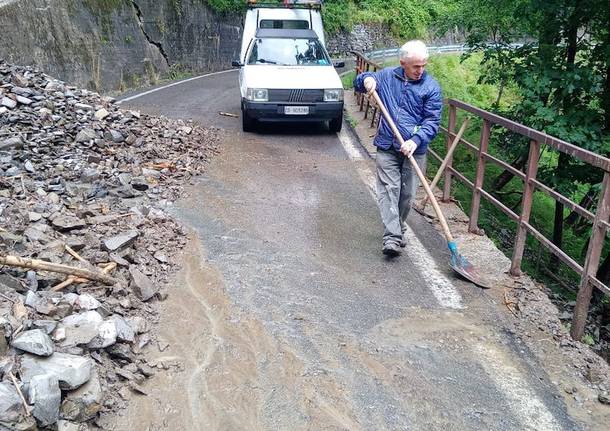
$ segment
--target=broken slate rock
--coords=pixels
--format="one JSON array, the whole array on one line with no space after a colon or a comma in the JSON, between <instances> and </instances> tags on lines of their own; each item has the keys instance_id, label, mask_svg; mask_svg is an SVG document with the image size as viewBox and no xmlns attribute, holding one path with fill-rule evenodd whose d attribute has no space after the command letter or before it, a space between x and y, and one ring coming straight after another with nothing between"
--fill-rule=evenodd
<instances>
[{"instance_id":1,"label":"broken slate rock","mask_svg":"<svg viewBox=\"0 0 610 431\"><path fill-rule=\"evenodd\" d=\"M34 405L32 413L40 425L47 426L56 423L59 418L59 410L61 399L61 393L57 377L53 374L40 374L32 377L29 382L29 390L28 395L30 404Z\"/></svg>"},{"instance_id":2,"label":"broken slate rock","mask_svg":"<svg viewBox=\"0 0 610 431\"><path fill-rule=\"evenodd\" d=\"M40 329L35 329L23 332L16 336L12 343L12 347L40 356L49 356L53 354L54 350L54 345L51 339L47 333Z\"/></svg>"},{"instance_id":3,"label":"broken slate rock","mask_svg":"<svg viewBox=\"0 0 610 431\"><path fill-rule=\"evenodd\" d=\"M77 143L82 143L91 141L97 138L97 134L93 129L87 128L83 128L77 135L75 139Z\"/></svg>"},{"instance_id":4,"label":"broken slate rock","mask_svg":"<svg viewBox=\"0 0 610 431\"><path fill-rule=\"evenodd\" d=\"M19 420L22 410L22 406L20 398L15 388L11 383L5 382L0 382L0 423L6 423L15 422Z\"/></svg>"},{"instance_id":5,"label":"broken slate rock","mask_svg":"<svg viewBox=\"0 0 610 431\"><path fill-rule=\"evenodd\" d=\"M115 236L103 239L102 243L105 250L110 251L110 252L119 250L129 246L134 242L139 235L138 231L130 230Z\"/></svg>"},{"instance_id":6,"label":"broken slate rock","mask_svg":"<svg viewBox=\"0 0 610 431\"><path fill-rule=\"evenodd\" d=\"M114 321L117 331L117 339L120 341L131 343L135 341L135 332L129 324L124 318L120 316L115 314L109 318Z\"/></svg>"},{"instance_id":7,"label":"broken slate rock","mask_svg":"<svg viewBox=\"0 0 610 431\"><path fill-rule=\"evenodd\" d=\"M131 276L131 280L130 287L137 297L143 301L147 301L155 295L157 290L148 276L147 276L140 271L134 266L130 266L129 271Z\"/></svg>"},{"instance_id":8,"label":"broken slate rock","mask_svg":"<svg viewBox=\"0 0 610 431\"><path fill-rule=\"evenodd\" d=\"M103 108L96 111L94 115L97 120L102 120L106 118L109 114L109 112L105 109Z\"/></svg>"},{"instance_id":9,"label":"broken slate rock","mask_svg":"<svg viewBox=\"0 0 610 431\"><path fill-rule=\"evenodd\" d=\"M8 97L1 97L0 100L0 105L1 105L8 108L8 109L12 109L16 107L17 106L17 102L12 99Z\"/></svg>"},{"instance_id":10,"label":"broken slate rock","mask_svg":"<svg viewBox=\"0 0 610 431\"><path fill-rule=\"evenodd\" d=\"M38 357L33 355L25 354L22 359L21 366L21 374L23 382L29 382L34 376L48 374L52 374L56 376L59 382L60 388L64 390L71 390L79 387L90 379L93 366L91 359L79 356L55 352L52 356L45 358Z\"/></svg>"},{"instance_id":11,"label":"broken slate rock","mask_svg":"<svg viewBox=\"0 0 610 431\"><path fill-rule=\"evenodd\" d=\"M58 216L53 219L52 224L55 228L61 231L65 231L82 228L86 226L86 222L83 220L73 216L65 215L67 216Z\"/></svg>"},{"instance_id":12,"label":"broken slate rock","mask_svg":"<svg viewBox=\"0 0 610 431\"><path fill-rule=\"evenodd\" d=\"M61 417L72 421L83 422L92 418L102 409L102 400L103 394L98 375L96 371L94 371L89 381L79 388L68 393L61 405Z\"/></svg>"},{"instance_id":13,"label":"broken slate rock","mask_svg":"<svg viewBox=\"0 0 610 431\"><path fill-rule=\"evenodd\" d=\"M55 330L57 326L57 322L53 320L33 320L32 325L35 329L39 329L44 331L45 333L49 335Z\"/></svg>"},{"instance_id":14,"label":"broken slate rock","mask_svg":"<svg viewBox=\"0 0 610 431\"><path fill-rule=\"evenodd\" d=\"M65 317L62 321L66 336L65 340L62 342L62 346L74 346L89 343L99 335L99 329L103 321L102 315L95 311L89 311Z\"/></svg>"},{"instance_id":15,"label":"broken slate rock","mask_svg":"<svg viewBox=\"0 0 610 431\"><path fill-rule=\"evenodd\" d=\"M19 137L14 137L6 139L0 141L0 150L5 151L5 150L14 149L22 149L23 147L23 142L22 138L18 136Z\"/></svg>"},{"instance_id":16,"label":"broken slate rock","mask_svg":"<svg viewBox=\"0 0 610 431\"><path fill-rule=\"evenodd\" d=\"M603 404L610 405L610 394L606 393L600 393L598 396L598 401Z\"/></svg>"},{"instance_id":17,"label":"broken slate rock","mask_svg":"<svg viewBox=\"0 0 610 431\"><path fill-rule=\"evenodd\" d=\"M118 131L114 130L110 130L104 134L104 138L109 141L111 141L115 143L120 143L124 141L125 137Z\"/></svg>"},{"instance_id":18,"label":"broken slate rock","mask_svg":"<svg viewBox=\"0 0 610 431\"><path fill-rule=\"evenodd\" d=\"M84 294L78 295L73 305L78 309L83 310L94 310L100 307L101 303L91 295L86 293Z\"/></svg>"},{"instance_id":19,"label":"broken slate rock","mask_svg":"<svg viewBox=\"0 0 610 431\"><path fill-rule=\"evenodd\" d=\"M87 424L81 423L74 423L69 421L63 420L59 420L57 424L57 431L86 431L90 430Z\"/></svg>"},{"instance_id":20,"label":"broken slate rock","mask_svg":"<svg viewBox=\"0 0 610 431\"><path fill-rule=\"evenodd\" d=\"M106 320L99 325L97 336L93 340L89 342L87 346L92 349L105 348L112 345L116 343L117 337L117 330L115 322L112 320Z\"/></svg>"}]
</instances>

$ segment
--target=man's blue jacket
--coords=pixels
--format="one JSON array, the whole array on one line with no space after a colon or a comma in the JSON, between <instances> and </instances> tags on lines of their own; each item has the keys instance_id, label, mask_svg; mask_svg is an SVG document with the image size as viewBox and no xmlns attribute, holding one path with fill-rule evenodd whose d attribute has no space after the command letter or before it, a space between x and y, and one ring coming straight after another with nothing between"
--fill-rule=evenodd
<instances>
[{"instance_id":1,"label":"man's blue jacket","mask_svg":"<svg viewBox=\"0 0 610 431\"><path fill-rule=\"evenodd\" d=\"M376 89L381 99L397 126L404 140L412 139L418 146L413 154L422 154L426 153L428 145L438 132L442 108L442 96L439 84L426 71L418 81L409 80L405 77L403 67L389 67L376 72L365 72L358 75L354 81L354 86L357 92L366 92L364 85L364 79L369 76L374 77L377 83ZM400 145L386 121L382 118L379 129L374 141L375 145L384 150L391 148L400 151Z\"/></svg>"}]
</instances>

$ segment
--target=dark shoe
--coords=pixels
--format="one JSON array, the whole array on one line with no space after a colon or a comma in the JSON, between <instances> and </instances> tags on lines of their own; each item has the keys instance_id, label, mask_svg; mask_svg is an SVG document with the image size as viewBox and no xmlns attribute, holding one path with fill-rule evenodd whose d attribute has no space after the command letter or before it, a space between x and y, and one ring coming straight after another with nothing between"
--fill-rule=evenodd
<instances>
[{"instance_id":1,"label":"dark shoe","mask_svg":"<svg viewBox=\"0 0 610 431\"><path fill-rule=\"evenodd\" d=\"M384 244L382 251L383 254L389 257L395 257L401 254L402 250L399 247L399 245L393 242L389 242L389 243Z\"/></svg>"}]
</instances>

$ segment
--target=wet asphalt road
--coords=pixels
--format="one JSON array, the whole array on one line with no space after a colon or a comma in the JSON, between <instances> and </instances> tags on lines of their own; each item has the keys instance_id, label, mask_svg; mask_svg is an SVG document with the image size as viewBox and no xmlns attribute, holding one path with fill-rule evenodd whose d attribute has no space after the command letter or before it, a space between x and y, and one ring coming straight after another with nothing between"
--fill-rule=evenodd
<instances>
[{"instance_id":1,"label":"wet asphalt road","mask_svg":"<svg viewBox=\"0 0 610 431\"><path fill-rule=\"evenodd\" d=\"M246 320L258 322L275 349L254 353L255 359L247 385L236 389L251 401L245 405L213 408L197 429L208 429L203 424L230 423L229 417L242 414L252 419L248 427L219 426L215 429L302 430L308 429L367 430L567 430L582 429L568 415L563 401L526 349L502 329L502 319L485 292L454 278L450 272L444 239L415 212L410 217L411 228L418 236L410 241L405 255L390 261L380 254L382 229L376 204L362 178L372 167L371 159L352 160L336 135L330 135L324 125L264 125L256 134L241 133L241 119L223 116L219 112L240 114L236 71L198 79L125 102L124 106L152 114L191 119L203 125L225 128L222 151L177 210L177 215L198 233L206 264L222 275L223 293L230 306L230 316L222 324L239 328ZM233 354L232 359L209 369L208 373L230 373L240 369L241 354ZM231 400L215 394L219 406ZM205 342L223 344L212 337Z\"/></svg>"}]
</instances>

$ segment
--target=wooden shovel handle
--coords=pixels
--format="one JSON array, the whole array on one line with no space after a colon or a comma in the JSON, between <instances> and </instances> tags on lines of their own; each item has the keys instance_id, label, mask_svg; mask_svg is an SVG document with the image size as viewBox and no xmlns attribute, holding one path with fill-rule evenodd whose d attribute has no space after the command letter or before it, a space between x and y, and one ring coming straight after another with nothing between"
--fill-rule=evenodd
<instances>
[{"instance_id":1,"label":"wooden shovel handle","mask_svg":"<svg viewBox=\"0 0 610 431\"><path fill-rule=\"evenodd\" d=\"M445 236L448 242L453 242L453 238L448 226L446 220L434 195L428 184L426 179L413 157L408 157L411 164L425 190L427 195L431 202L438 218ZM404 140L384 105L380 99L375 89L371 94L382 113L386 121L392 130L402 147Z\"/></svg>"},{"instance_id":2,"label":"wooden shovel handle","mask_svg":"<svg viewBox=\"0 0 610 431\"><path fill-rule=\"evenodd\" d=\"M469 118L466 118L463 123L461 127L450 146L445 157L434 178L430 186L431 189L434 190L449 161L463 134L469 122ZM426 205L429 198L425 197L420 204L423 209Z\"/></svg>"}]
</instances>

